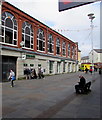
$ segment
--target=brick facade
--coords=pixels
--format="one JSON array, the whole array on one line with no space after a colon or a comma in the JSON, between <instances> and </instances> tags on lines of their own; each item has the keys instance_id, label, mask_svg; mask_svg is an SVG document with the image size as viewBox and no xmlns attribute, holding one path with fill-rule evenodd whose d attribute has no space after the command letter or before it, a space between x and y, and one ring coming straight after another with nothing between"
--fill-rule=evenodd
<instances>
[{"instance_id":1,"label":"brick facade","mask_svg":"<svg viewBox=\"0 0 102 120\"><path fill-rule=\"evenodd\" d=\"M23 66L24 62L25 63L29 64L34 63L35 66L34 67L36 70L37 71L38 64L40 64L46 69L45 74L49 74L49 61L54 61L53 66L54 67L53 74L55 74L58 72L56 66L58 67L58 63L56 62L61 62L61 66L60 67L63 67L62 61L66 63L64 64L68 66L65 66L65 72L68 72L69 69L73 69L72 68L68 68L69 64L73 64L71 65L75 67L74 68L73 70L69 70L71 71L69 72L76 71L76 62L78 59L78 44L72 41L60 34L49 27L45 25L39 21L27 14L20 10L14 6L6 2L3 2L2 5L2 13L7 12L12 14L15 18L17 22L18 29L17 30L17 45L11 45L0 41L0 44L2 44L2 56L7 56L11 53L9 56L14 56L12 53L14 52L16 53L14 53L17 58L16 65L16 72L17 78L23 76L23 70L24 70ZM33 35L33 49L29 49L25 47L21 47L20 43L22 42L22 26L25 21L31 25L32 25ZM42 51L38 50L37 45L37 34L39 27L44 33L44 48L46 48ZM52 53L48 52L48 35L51 34L53 38L53 51ZM24 55L31 54L29 55L34 55L37 57L30 59L29 58L24 60L23 59L23 64L22 64L21 54ZM57 56L56 52L57 48L56 47L56 39L59 38L60 42L60 52ZM65 47L65 55L62 54L62 46L64 40L66 46ZM68 44L70 44L70 56L68 56ZM74 49L73 55L72 54L72 46ZM60 74L61 73L63 73L63 70L60 68L61 70ZM4 55L3 53L6 51L6 52Z\"/></svg>"}]
</instances>

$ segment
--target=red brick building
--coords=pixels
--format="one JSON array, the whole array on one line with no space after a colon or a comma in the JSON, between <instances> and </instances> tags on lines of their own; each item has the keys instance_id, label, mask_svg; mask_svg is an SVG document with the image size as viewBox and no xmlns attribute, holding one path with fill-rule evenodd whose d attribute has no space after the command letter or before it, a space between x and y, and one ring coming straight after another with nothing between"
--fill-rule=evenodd
<instances>
[{"instance_id":1,"label":"red brick building","mask_svg":"<svg viewBox=\"0 0 102 120\"><path fill-rule=\"evenodd\" d=\"M14 69L17 78L24 77L24 69L28 68L32 69L34 68L37 73L38 69L38 66L42 66L44 69L44 74L54 74L61 73L65 72L65 73L69 72L73 72L77 71L77 67L78 61L77 63L78 57L78 44L70 40L52 29L39 21L31 16L20 10L14 6L7 2L2 2L2 6L1 8L2 14L1 19L2 17L2 20L0 24L0 31L1 29L0 36L0 41L1 47L2 53L1 51L2 58L2 62L3 68L2 66L3 75L3 79L7 79L9 69Z\"/></svg>"}]
</instances>

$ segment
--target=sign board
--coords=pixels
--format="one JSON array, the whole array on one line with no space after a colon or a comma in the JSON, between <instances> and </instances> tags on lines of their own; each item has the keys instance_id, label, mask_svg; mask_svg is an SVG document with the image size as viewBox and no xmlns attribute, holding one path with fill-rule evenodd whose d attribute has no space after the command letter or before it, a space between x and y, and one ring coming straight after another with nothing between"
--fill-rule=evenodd
<instances>
[{"instance_id":1,"label":"sign board","mask_svg":"<svg viewBox=\"0 0 102 120\"><path fill-rule=\"evenodd\" d=\"M31 55L27 54L26 57L28 59L34 59L35 57L35 55Z\"/></svg>"},{"instance_id":2,"label":"sign board","mask_svg":"<svg viewBox=\"0 0 102 120\"><path fill-rule=\"evenodd\" d=\"M69 9L77 7L88 4L99 1L102 1L100 0L59 0L59 11L63 11Z\"/></svg>"}]
</instances>

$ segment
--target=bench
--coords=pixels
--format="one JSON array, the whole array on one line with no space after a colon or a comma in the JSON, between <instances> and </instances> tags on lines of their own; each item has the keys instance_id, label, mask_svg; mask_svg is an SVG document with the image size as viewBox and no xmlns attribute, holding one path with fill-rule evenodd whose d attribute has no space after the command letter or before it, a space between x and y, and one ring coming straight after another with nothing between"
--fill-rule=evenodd
<instances>
[{"instance_id":1,"label":"bench","mask_svg":"<svg viewBox=\"0 0 102 120\"><path fill-rule=\"evenodd\" d=\"M80 85L75 85L75 87L76 93L80 93L85 94L90 92L91 90L90 91L91 81L87 83L82 87L78 86Z\"/></svg>"}]
</instances>

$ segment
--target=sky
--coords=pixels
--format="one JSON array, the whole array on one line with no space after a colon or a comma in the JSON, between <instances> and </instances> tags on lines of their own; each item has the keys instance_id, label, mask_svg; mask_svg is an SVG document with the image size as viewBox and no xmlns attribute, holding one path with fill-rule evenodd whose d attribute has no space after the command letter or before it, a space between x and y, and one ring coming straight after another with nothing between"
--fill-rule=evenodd
<instances>
[{"instance_id":1,"label":"sky","mask_svg":"<svg viewBox=\"0 0 102 120\"><path fill-rule=\"evenodd\" d=\"M92 40L93 42L93 49L99 49L100 47L100 2L97 2L82 6L59 12L58 5L58 0L5 0L8 2L12 4L16 7L25 12L36 19L53 29L66 37L71 40L75 42L78 42L79 50L81 50L81 57L86 56L88 56L90 51L92 50ZM91 33L91 29L90 24L91 24L90 20L87 15L90 13L94 13L95 18L93 21L94 28L93 29L93 33Z\"/></svg>"}]
</instances>

